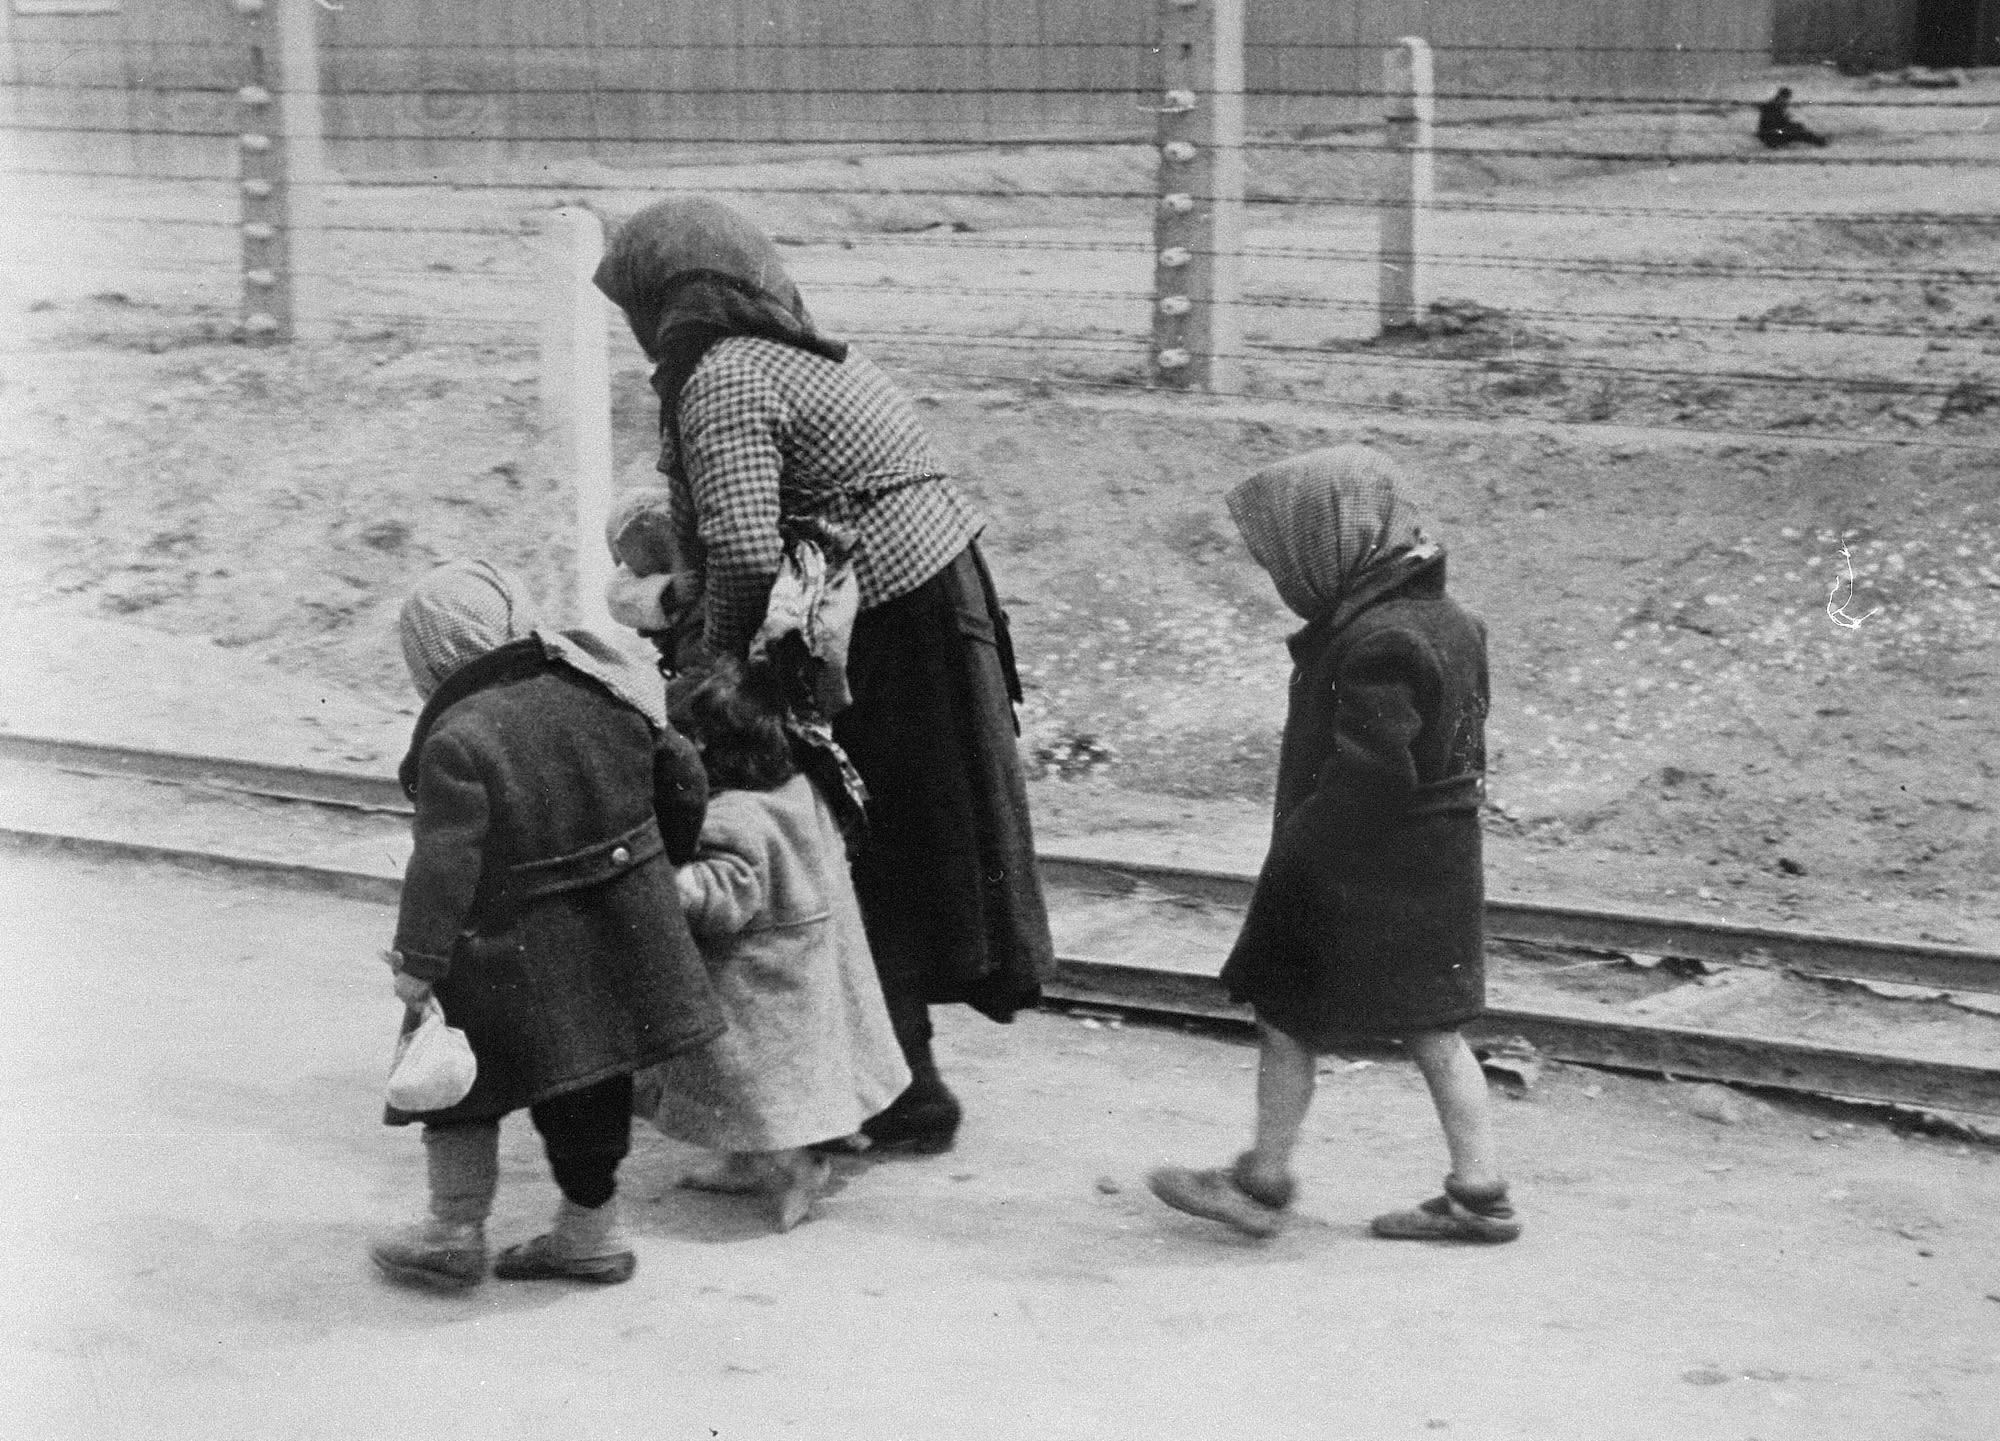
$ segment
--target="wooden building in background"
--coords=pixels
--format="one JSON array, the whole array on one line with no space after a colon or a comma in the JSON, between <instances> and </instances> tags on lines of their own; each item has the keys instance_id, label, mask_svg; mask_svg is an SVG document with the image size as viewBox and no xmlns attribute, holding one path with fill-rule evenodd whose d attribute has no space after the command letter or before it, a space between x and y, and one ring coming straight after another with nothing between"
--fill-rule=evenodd
<instances>
[{"instance_id":1,"label":"wooden building in background","mask_svg":"<svg viewBox=\"0 0 2000 1441\"><path fill-rule=\"evenodd\" d=\"M577 156L620 165L651 164L725 145L740 155L804 140L875 144L1141 138L1152 134L1157 0L422 0L349 0L317 10L325 133L334 169L351 174L503 166ZM1795 0L1245 0L1249 120L1253 129L1310 132L1369 120L1378 113L1382 50L1402 34L1421 34L1435 46L1441 115L1553 108L1591 98L1711 96L1770 63L1773 11ZM0 115L16 144L59 144L117 171L164 172L214 154L238 128L233 96L251 68L234 0L0 0Z\"/></svg>"}]
</instances>

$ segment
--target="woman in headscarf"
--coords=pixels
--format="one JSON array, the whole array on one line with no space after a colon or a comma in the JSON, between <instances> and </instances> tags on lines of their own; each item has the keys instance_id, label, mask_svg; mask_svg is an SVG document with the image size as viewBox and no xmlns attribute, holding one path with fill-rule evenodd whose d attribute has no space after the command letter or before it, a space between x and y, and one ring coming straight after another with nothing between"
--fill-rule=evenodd
<instances>
[{"instance_id":1,"label":"woman in headscarf","mask_svg":"<svg viewBox=\"0 0 2000 1441\"><path fill-rule=\"evenodd\" d=\"M436 998L448 1024L465 1032L478 1065L471 1091L450 1108L413 1113L390 1109L389 1124L423 1123L430 1191L429 1219L371 1245L372 1260L392 1279L437 1289L466 1289L486 1275L485 1224L497 1192L499 1120L528 1108L563 1198L552 1230L503 1252L493 1270L504 1279L565 1278L610 1284L631 1277L636 1261L617 1221L616 1171L629 1146L634 1071L715 1039L725 1029L721 1009L678 902L673 864L692 859L708 793L699 754L668 724L658 679L588 633L536 631L519 583L482 560L441 565L417 584L400 617L401 648L424 705L400 777L416 811L391 960L397 995L415 1012Z\"/></svg>"},{"instance_id":2,"label":"woman in headscarf","mask_svg":"<svg viewBox=\"0 0 2000 1441\"><path fill-rule=\"evenodd\" d=\"M888 1008L914 1080L892 1106L863 1127L876 1145L939 1151L951 1146L962 1114L934 1059L929 1004L962 1002L1001 1022L1035 1001L1053 957L1016 746L1019 688L1004 614L975 540L985 522L947 475L907 397L868 359L819 332L767 236L720 203L691 197L655 203L619 228L595 276L598 287L621 308L650 361L661 404L661 468L678 556L666 612L696 618L676 666L698 665L701 653L744 656L761 623L785 547L781 527L807 520L850 538L860 606L845 664L853 701L831 724L868 791L866 838L853 861L853 877Z\"/></svg>"},{"instance_id":3,"label":"woman in headscarf","mask_svg":"<svg viewBox=\"0 0 2000 1441\"><path fill-rule=\"evenodd\" d=\"M1484 626L1447 596L1444 553L1398 488L1394 467L1364 446L1343 446L1296 457L1260 471L1229 494L1228 507L1255 560L1269 573L1283 602L1307 623L1289 639L1294 667L1278 770L1273 838L1238 941L1221 975L1233 998L1253 1006L1261 1029L1255 1144L1228 1169L1156 1171L1149 1185L1169 1205L1261 1237L1277 1232L1296 1188L1289 1164L1313 1094L1318 1054L1353 1036L1399 1039L1425 1076L1443 1128L1452 1166L1441 1195L1409 1211L1377 1216L1373 1229L1384 1237L1499 1242L1520 1234L1494 1152L1483 1073L1458 1028L1483 1011L1483 872L1479 810L1483 796L1488 685Z\"/></svg>"}]
</instances>

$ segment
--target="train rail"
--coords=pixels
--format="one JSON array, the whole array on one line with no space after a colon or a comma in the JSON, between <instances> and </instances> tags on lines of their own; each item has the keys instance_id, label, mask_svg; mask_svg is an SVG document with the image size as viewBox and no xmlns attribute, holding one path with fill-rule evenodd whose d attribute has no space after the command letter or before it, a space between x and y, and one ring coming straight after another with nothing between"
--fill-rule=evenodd
<instances>
[{"instance_id":1,"label":"train rail","mask_svg":"<svg viewBox=\"0 0 2000 1441\"><path fill-rule=\"evenodd\" d=\"M1592 1005L1533 988L1497 966L1490 1012L1472 1031L1476 1041L1523 1037L1550 1059L1940 1110L2000 1115L2000 1048L1970 1058L1905 1054L1902 1047L1824 1043L1759 1024L1758 996L1793 978L1917 988L1933 993L2000 994L2000 954L1964 947L1513 899L1492 899L1486 929L1499 948L1601 957L1677 958L1749 977L1721 1015L1697 986L1622 1006ZM1128 905L1139 956L1118 960L1063 950L1046 992L1058 1004L1225 1025L1247 1024L1247 1012L1229 1000L1215 976L1221 953L1212 937L1247 903L1254 877L1241 871L1149 864L1051 844L1038 859L1058 920L1069 906ZM75 774L159 783L384 816L409 812L398 785L387 777L0 732L0 761L29 763ZM177 846L0 825L12 843L223 869L373 900L393 900L396 877L301 861L231 855L210 846ZM1195 943L1201 957L1160 963L1147 958L1146 932L1170 929L1188 912L1208 912L1216 924Z\"/></svg>"}]
</instances>

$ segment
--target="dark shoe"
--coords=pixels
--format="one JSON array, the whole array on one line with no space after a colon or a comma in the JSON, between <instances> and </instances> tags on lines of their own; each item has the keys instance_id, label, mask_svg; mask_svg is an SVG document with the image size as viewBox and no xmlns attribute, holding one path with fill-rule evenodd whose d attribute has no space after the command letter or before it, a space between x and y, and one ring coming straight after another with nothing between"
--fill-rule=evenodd
<instances>
[{"instance_id":1,"label":"dark shoe","mask_svg":"<svg viewBox=\"0 0 2000 1441\"><path fill-rule=\"evenodd\" d=\"M951 1150L962 1118L962 1107L940 1078L934 1075L920 1076L885 1110L864 1122L861 1129L872 1149L892 1149L906 1153L936 1154Z\"/></svg>"},{"instance_id":2,"label":"dark shoe","mask_svg":"<svg viewBox=\"0 0 2000 1441\"><path fill-rule=\"evenodd\" d=\"M569 1256L555 1247L551 1234L545 1233L526 1242L505 1248L494 1263L493 1274L498 1278L512 1280L566 1279L602 1284L616 1284L630 1280L636 1269L636 1255L628 1249L600 1256Z\"/></svg>"},{"instance_id":3,"label":"dark shoe","mask_svg":"<svg viewBox=\"0 0 2000 1441\"><path fill-rule=\"evenodd\" d=\"M1370 1226L1375 1235L1382 1238L1499 1244L1517 1239L1523 1228L1507 1198L1507 1188L1504 1182L1482 1187L1468 1187L1447 1176L1444 1194L1421 1203L1415 1209L1376 1216Z\"/></svg>"},{"instance_id":4,"label":"dark shoe","mask_svg":"<svg viewBox=\"0 0 2000 1441\"><path fill-rule=\"evenodd\" d=\"M487 1272L487 1251L483 1228L476 1225L449 1225L426 1221L399 1233L372 1242L369 1247L370 1258L386 1277L401 1284L439 1291L462 1291L481 1283Z\"/></svg>"},{"instance_id":5,"label":"dark shoe","mask_svg":"<svg viewBox=\"0 0 2000 1441\"><path fill-rule=\"evenodd\" d=\"M1222 1222L1247 1235L1265 1240L1279 1233L1296 1187L1289 1179L1279 1188L1257 1188L1246 1181L1246 1155L1228 1169L1195 1170L1176 1167L1161 1168L1148 1175L1148 1187L1156 1197L1172 1208L1202 1218Z\"/></svg>"}]
</instances>

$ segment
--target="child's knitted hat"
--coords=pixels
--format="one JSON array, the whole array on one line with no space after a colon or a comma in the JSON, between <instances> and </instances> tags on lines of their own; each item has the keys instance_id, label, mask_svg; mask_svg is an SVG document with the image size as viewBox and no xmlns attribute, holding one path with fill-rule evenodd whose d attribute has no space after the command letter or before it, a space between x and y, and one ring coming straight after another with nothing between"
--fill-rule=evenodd
<instances>
[{"instance_id":1,"label":"child's knitted hat","mask_svg":"<svg viewBox=\"0 0 2000 1441\"><path fill-rule=\"evenodd\" d=\"M535 625L525 588L515 578L484 560L446 562L420 580L402 608L399 625L402 650L418 693L427 700L452 671L494 648L529 635Z\"/></svg>"}]
</instances>

